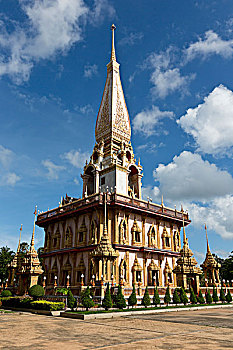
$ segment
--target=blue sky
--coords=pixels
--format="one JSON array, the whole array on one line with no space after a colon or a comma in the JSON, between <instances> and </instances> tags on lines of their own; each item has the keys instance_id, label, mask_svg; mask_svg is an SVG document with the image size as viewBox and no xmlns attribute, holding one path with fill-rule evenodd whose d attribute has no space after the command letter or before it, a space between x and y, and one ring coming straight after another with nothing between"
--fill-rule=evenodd
<instances>
[{"instance_id":1,"label":"blue sky","mask_svg":"<svg viewBox=\"0 0 233 350\"><path fill-rule=\"evenodd\" d=\"M80 173L93 148L95 122L106 78L106 66L110 58L112 22L117 26L115 34L117 60L121 65L121 77L132 126L132 141L136 157L140 157L144 168L143 191L145 199L149 196L159 203L163 193L165 205L180 208L181 203L189 212L193 223L187 229L190 245L200 263L203 259L206 247L203 223L207 222L211 249L224 258L233 248L233 165L232 160L233 136L233 4L231 0L208 1L174 0L128 1L34 0L0 0L0 206L0 246L5 245L16 248L21 222L23 226L22 240L29 240L32 232L34 206L38 205L39 210L56 207L62 195L67 194L78 198L81 194L81 182ZM36 228L36 243L39 248L43 243L43 230Z\"/></svg>"}]
</instances>

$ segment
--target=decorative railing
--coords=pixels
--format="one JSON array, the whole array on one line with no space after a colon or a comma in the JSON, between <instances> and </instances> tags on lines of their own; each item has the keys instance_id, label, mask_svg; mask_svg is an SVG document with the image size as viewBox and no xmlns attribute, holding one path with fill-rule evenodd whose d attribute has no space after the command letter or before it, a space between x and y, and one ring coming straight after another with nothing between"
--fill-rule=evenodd
<instances>
[{"instance_id":1,"label":"decorative railing","mask_svg":"<svg viewBox=\"0 0 233 350\"><path fill-rule=\"evenodd\" d=\"M158 213L158 214L175 218L182 220L184 215L184 221L189 220L188 213L186 213L165 207L166 206L156 204L151 202L125 196L114 193L109 192L107 195L107 204L113 204L117 203L118 204L127 205L131 207L145 209L143 210L148 210L154 213ZM88 206L96 202L103 205L104 201L104 196L103 192L98 194L95 194L84 198L73 201L72 202L48 211L40 213L37 218L37 224L44 220L51 218L55 216L73 212L84 206Z\"/></svg>"}]
</instances>

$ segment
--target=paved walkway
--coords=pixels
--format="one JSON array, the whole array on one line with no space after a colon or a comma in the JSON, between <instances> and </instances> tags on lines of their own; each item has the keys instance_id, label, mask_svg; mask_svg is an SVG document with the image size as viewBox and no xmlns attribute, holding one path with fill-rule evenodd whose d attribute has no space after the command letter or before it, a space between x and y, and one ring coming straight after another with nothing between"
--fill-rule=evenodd
<instances>
[{"instance_id":1,"label":"paved walkway","mask_svg":"<svg viewBox=\"0 0 233 350\"><path fill-rule=\"evenodd\" d=\"M131 316L117 319L96 320L84 321L73 319L56 318L45 316L22 313L0 314L0 349L65 349L144 349L196 349L200 350L205 349L233 349L233 308L225 309L202 310L150 315Z\"/></svg>"}]
</instances>

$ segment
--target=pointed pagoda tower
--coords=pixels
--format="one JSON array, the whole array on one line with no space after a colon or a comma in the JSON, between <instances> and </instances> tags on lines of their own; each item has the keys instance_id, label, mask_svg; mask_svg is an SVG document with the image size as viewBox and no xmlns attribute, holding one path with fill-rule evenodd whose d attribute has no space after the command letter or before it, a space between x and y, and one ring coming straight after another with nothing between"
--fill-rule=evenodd
<instances>
[{"instance_id":1,"label":"pointed pagoda tower","mask_svg":"<svg viewBox=\"0 0 233 350\"><path fill-rule=\"evenodd\" d=\"M95 132L96 141L92 155L89 163L85 165L82 176L83 180L83 197L106 190L107 188L112 189L117 193L141 199L141 188L142 168L139 162L137 165L135 159L131 142L131 130L130 121L120 77L119 64L116 59L114 39L115 25L113 24L111 28L112 32L112 42L111 59L107 66L107 77L101 102L97 117Z\"/></svg>"},{"instance_id":2,"label":"pointed pagoda tower","mask_svg":"<svg viewBox=\"0 0 233 350\"><path fill-rule=\"evenodd\" d=\"M188 214L180 210L169 208L164 204L163 199L161 204L152 203L152 199L142 200L141 188L142 168L140 161L136 162L131 141L131 127L120 76L119 65L116 59L114 39L115 31L115 25L111 26L112 45L110 61L107 66L107 76L102 98L97 116L95 131L95 144L89 161L86 161L82 175L83 183L82 198L66 197L61 199L58 207L39 214L37 218L37 225L44 228L45 233L44 260L44 268L46 272L47 281L46 292L53 294L54 280L60 286L66 286L68 270L70 287L75 295L79 295L84 285L88 285L95 280L96 295L102 295L102 283L110 282L123 283L125 288L132 288L132 284L137 282L142 287L148 286L153 288L155 284L164 288L168 283L172 287L176 287L176 277L172 271L176 263L176 259L180 257L180 231L183 225L187 225L191 222Z\"/></svg>"},{"instance_id":3,"label":"pointed pagoda tower","mask_svg":"<svg viewBox=\"0 0 233 350\"><path fill-rule=\"evenodd\" d=\"M27 251L20 265L17 270L17 274L19 279L18 289L18 293L20 294L24 294L28 292L28 289L32 286L37 284L39 275L43 273L42 267L41 267L37 252L34 245L35 229L35 225L37 213L37 206L35 209L34 216L34 220L32 236L29 251Z\"/></svg>"},{"instance_id":4,"label":"pointed pagoda tower","mask_svg":"<svg viewBox=\"0 0 233 350\"><path fill-rule=\"evenodd\" d=\"M221 264L216 261L213 256L210 250L208 239L207 231L207 227L205 223L205 229L207 246L207 250L205 259L201 266L205 276L205 278L208 282L208 286L216 286L220 284L219 275L219 269L221 266Z\"/></svg>"},{"instance_id":5,"label":"pointed pagoda tower","mask_svg":"<svg viewBox=\"0 0 233 350\"><path fill-rule=\"evenodd\" d=\"M174 267L173 271L176 275L177 279L177 286L185 288L192 287L194 290L194 292L198 293L199 289L199 277L202 273L201 269L197 266L197 262L193 255L193 251L189 248L188 239L185 232L184 219L183 221L183 246L181 250L180 251L180 257L177 258L175 269Z\"/></svg>"}]
</instances>

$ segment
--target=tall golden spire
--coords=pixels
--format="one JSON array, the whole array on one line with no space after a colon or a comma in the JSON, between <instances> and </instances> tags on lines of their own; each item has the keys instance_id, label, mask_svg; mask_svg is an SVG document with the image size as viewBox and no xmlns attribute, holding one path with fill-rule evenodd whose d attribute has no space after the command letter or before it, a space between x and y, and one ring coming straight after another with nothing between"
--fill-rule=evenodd
<instances>
[{"instance_id":1,"label":"tall golden spire","mask_svg":"<svg viewBox=\"0 0 233 350\"><path fill-rule=\"evenodd\" d=\"M34 222L32 235L31 242L30 251L35 250L34 245L35 228L36 217L37 213L37 206L35 206L34 217Z\"/></svg>"},{"instance_id":2,"label":"tall golden spire","mask_svg":"<svg viewBox=\"0 0 233 350\"><path fill-rule=\"evenodd\" d=\"M20 250L21 238L22 229L22 225L21 223L20 232L19 242L18 245L17 252L18 254Z\"/></svg>"},{"instance_id":3,"label":"tall golden spire","mask_svg":"<svg viewBox=\"0 0 233 350\"><path fill-rule=\"evenodd\" d=\"M210 249L209 245L207 231L207 227L205 223L206 240L207 242L207 253L210 253Z\"/></svg>"},{"instance_id":4,"label":"tall golden spire","mask_svg":"<svg viewBox=\"0 0 233 350\"><path fill-rule=\"evenodd\" d=\"M184 218L183 211L182 211L183 225L183 244L184 244L188 243L188 239L187 239L185 231Z\"/></svg>"},{"instance_id":5,"label":"tall golden spire","mask_svg":"<svg viewBox=\"0 0 233 350\"><path fill-rule=\"evenodd\" d=\"M112 46L111 57L111 61L116 61L115 47L114 42L114 32L116 28L116 27L113 23L111 27L112 33Z\"/></svg>"}]
</instances>

